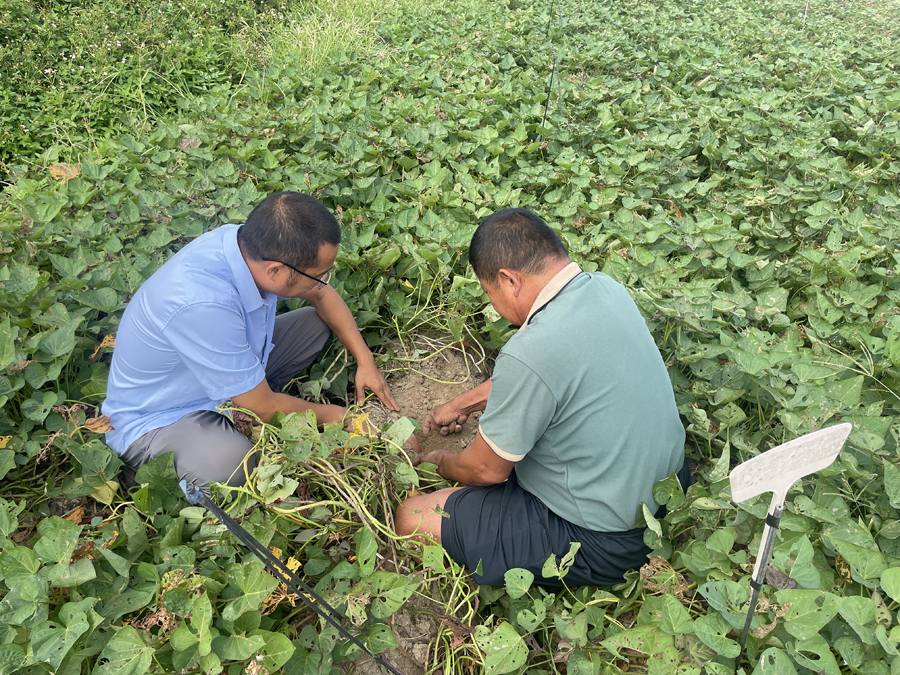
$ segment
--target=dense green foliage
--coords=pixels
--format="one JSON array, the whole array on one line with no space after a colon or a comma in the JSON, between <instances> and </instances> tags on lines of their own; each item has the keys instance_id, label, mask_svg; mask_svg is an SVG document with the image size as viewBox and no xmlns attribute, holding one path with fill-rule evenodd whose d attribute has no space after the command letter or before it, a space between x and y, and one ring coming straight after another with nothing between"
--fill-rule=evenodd
<instances>
[{"instance_id":1,"label":"dense green foliage","mask_svg":"<svg viewBox=\"0 0 900 675\"><path fill-rule=\"evenodd\" d=\"M376 4L370 0L211 0L132 2L125 0L84 1L80 0L9 0L0 7L0 120L0 166L29 156L57 142L79 154L96 151L95 141L121 131L144 132L159 120L170 119L180 106L190 106L189 98L223 84L239 86L248 70L262 66L275 57L301 67L313 68L339 46L347 50L367 48L375 38L379 20L408 8L403 0L390 0Z\"/></svg>"},{"instance_id":2,"label":"dense green foliage","mask_svg":"<svg viewBox=\"0 0 900 675\"><path fill-rule=\"evenodd\" d=\"M804 9L784 2L530 3L512 0L507 4L446 7L425 22L407 21L384 33L391 46L380 59L337 54L313 73L280 61L179 101L163 122L142 137L99 138L80 159L59 147L15 160L0 214L0 397L1 473L5 474L0 570L8 591L0 605L0 670L174 672L195 664L206 672L239 671L257 653L268 671L325 672L350 650L283 598L265 600L276 585L216 526L182 501L165 460L143 469L128 495L115 481L119 461L90 431L86 418L104 396L107 362L102 345L137 287L185 242L220 223L240 221L263 195L282 189L310 190L339 214L345 234L334 280L374 346L414 329L442 327L464 345L466 322L488 347L501 346L509 327L493 314L466 264L465 248L479 217L514 204L535 209L558 228L574 258L587 270L604 270L631 289L666 360L687 430L696 483L685 496L671 478L656 487L670 513L660 522L643 513L657 558L619 587L547 593L513 571L505 588L472 589L435 546L416 557L390 534L391 509L411 488L441 485L427 469L412 470L397 443L404 425L372 444L333 428L320 432L295 415L261 428L262 469L231 509L244 513L258 537L303 562L305 573L348 612L376 650L394 646L386 619L426 577L451 614L477 627L471 638L444 625L431 653L432 666L459 673L474 665L489 672L630 672L729 673L767 502L732 503L726 478L730 467L782 441L841 420L855 428L837 464L798 486L789 499L769 585L748 645L749 672L900 673L900 279L900 100L896 1L875 5L828 3ZM84 495L109 506L76 524L51 515L62 498ZM311 387L340 395L347 381L319 370ZM553 44L562 78L548 99ZM381 569L379 555L406 567Z\"/></svg>"}]
</instances>

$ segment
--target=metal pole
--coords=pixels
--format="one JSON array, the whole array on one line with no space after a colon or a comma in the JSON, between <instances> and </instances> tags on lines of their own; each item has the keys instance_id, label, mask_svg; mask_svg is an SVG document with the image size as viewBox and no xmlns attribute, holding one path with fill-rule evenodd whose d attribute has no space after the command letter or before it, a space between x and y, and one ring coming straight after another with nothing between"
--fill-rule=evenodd
<instances>
[{"instance_id":1,"label":"metal pole","mask_svg":"<svg viewBox=\"0 0 900 675\"><path fill-rule=\"evenodd\" d=\"M762 585L765 581L766 570L773 550L783 511L783 502L771 507L767 517L761 540L756 562L750 583L752 591L748 612L740 640L740 650L735 662L735 674L737 674L754 615ZM773 501L779 497L773 496Z\"/></svg>"}]
</instances>

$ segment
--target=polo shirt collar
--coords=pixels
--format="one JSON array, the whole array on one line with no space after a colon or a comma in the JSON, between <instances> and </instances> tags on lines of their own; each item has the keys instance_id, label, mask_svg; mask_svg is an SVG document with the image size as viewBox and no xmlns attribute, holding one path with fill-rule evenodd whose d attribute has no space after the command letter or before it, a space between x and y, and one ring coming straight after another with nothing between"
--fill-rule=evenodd
<instances>
[{"instance_id":1,"label":"polo shirt collar","mask_svg":"<svg viewBox=\"0 0 900 675\"><path fill-rule=\"evenodd\" d=\"M542 309L561 292L566 285L582 272L578 264L574 262L571 262L557 273L544 287L540 292L528 314L526 320L520 329L521 330L527 326L534 315Z\"/></svg>"},{"instance_id":2,"label":"polo shirt collar","mask_svg":"<svg viewBox=\"0 0 900 675\"><path fill-rule=\"evenodd\" d=\"M235 286L240 296L245 309L250 312L267 304L261 294L244 259L237 242L237 234L240 228L236 226L232 231L225 234L223 241L223 246L225 257L232 272Z\"/></svg>"}]
</instances>

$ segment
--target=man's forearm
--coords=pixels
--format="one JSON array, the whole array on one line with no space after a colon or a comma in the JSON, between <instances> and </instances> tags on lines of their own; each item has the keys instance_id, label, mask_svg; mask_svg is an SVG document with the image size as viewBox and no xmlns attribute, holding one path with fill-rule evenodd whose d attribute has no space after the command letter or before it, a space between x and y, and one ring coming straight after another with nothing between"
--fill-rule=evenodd
<instances>
[{"instance_id":1,"label":"man's forearm","mask_svg":"<svg viewBox=\"0 0 900 675\"><path fill-rule=\"evenodd\" d=\"M498 457L484 441L480 434L477 434L472 444L459 453L455 453L442 450L434 451L423 457L422 461L436 464L440 475L449 480L472 486L485 486L499 484L508 478L514 465L510 462Z\"/></svg>"},{"instance_id":2,"label":"man's forearm","mask_svg":"<svg viewBox=\"0 0 900 675\"><path fill-rule=\"evenodd\" d=\"M365 342L347 305L337 292L329 288L324 292L321 300L313 304L319 316L359 363L370 361L374 362L374 358Z\"/></svg>"},{"instance_id":3,"label":"man's forearm","mask_svg":"<svg viewBox=\"0 0 900 675\"><path fill-rule=\"evenodd\" d=\"M334 405L313 403L300 398L272 391L272 396L263 410L253 410L263 422L267 422L277 411L286 414L295 413L302 413L311 409L316 416L317 424L334 423L342 422L347 409Z\"/></svg>"},{"instance_id":4,"label":"man's forearm","mask_svg":"<svg viewBox=\"0 0 900 675\"><path fill-rule=\"evenodd\" d=\"M483 411L485 408L491 388L491 380L489 379L480 385L461 394L454 399L454 407L464 414L468 415L474 412Z\"/></svg>"},{"instance_id":5,"label":"man's forearm","mask_svg":"<svg viewBox=\"0 0 900 675\"><path fill-rule=\"evenodd\" d=\"M479 472L479 468L466 460L465 452L455 453L444 451L438 451L430 454L423 460L436 464L438 468L438 473L445 479L470 486L485 486L495 484L495 480L490 480Z\"/></svg>"}]
</instances>

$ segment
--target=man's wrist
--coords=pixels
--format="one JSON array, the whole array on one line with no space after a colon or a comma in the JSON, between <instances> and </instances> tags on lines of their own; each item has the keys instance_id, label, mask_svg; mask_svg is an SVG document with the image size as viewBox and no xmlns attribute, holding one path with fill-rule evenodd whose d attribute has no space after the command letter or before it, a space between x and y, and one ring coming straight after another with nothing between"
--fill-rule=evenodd
<instances>
[{"instance_id":1,"label":"man's wrist","mask_svg":"<svg viewBox=\"0 0 900 675\"><path fill-rule=\"evenodd\" d=\"M318 424L333 423L342 423L346 415L347 411L345 408L335 405L327 404L322 406L322 410L318 411L316 416Z\"/></svg>"}]
</instances>

